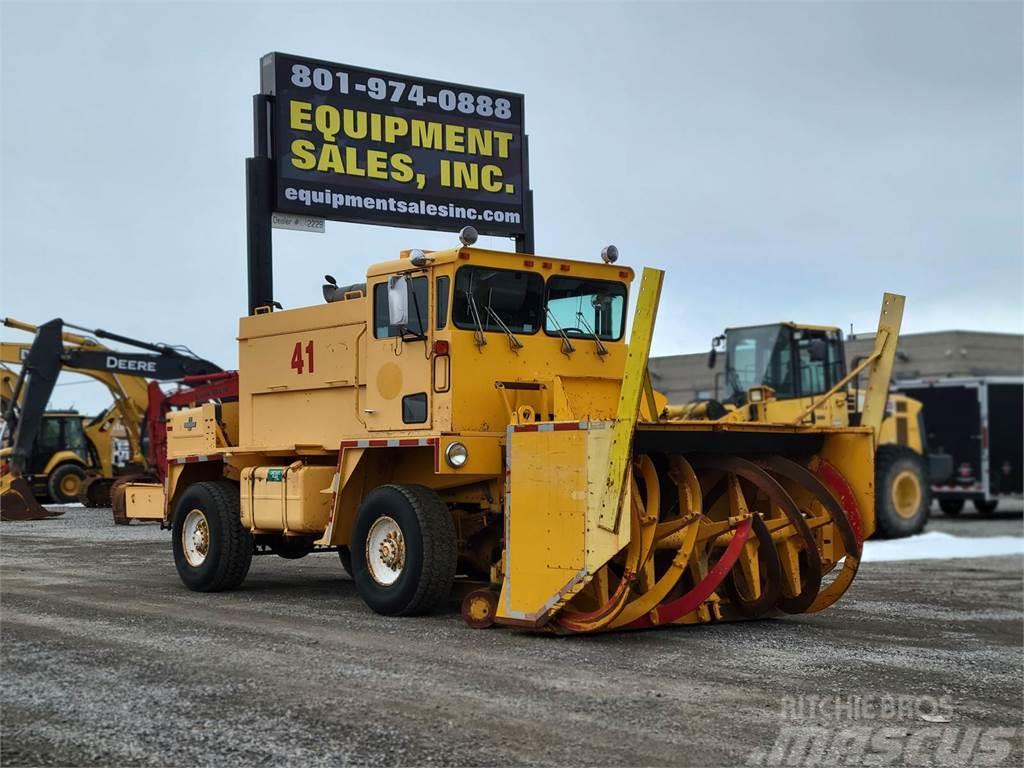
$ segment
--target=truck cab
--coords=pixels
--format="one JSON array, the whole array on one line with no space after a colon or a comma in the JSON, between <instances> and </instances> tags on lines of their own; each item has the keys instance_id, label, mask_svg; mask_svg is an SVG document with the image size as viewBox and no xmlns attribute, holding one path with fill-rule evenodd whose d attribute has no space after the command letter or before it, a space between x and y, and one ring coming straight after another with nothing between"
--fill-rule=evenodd
<instances>
[{"instance_id":1,"label":"truck cab","mask_svg":"<svg viewBox=\"0 0 1024 768\"><path fill-rule=\"evenodd\" d=\"M245 316L240 322L240 445L267 448L313 442L327 449L353 437L382 438L459 434L499 438L509 424L558 418L608 418L613 415L625 358L625 325L632 270L612 265L517 255L474 248L436 252L403 252L399 259L374 265L364 283L325 293L331 299L324 305ZM298 417L293 406L300 402L314 406Z\"/></svg>"}]
</instances>

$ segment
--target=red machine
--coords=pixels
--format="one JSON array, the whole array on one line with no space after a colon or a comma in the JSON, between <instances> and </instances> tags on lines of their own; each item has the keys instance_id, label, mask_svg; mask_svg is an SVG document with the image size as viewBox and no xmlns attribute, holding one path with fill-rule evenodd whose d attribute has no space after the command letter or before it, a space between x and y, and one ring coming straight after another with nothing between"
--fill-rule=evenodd
<instances>
[{"instance_id":1,"label":"red machine","mask_svg":"<svg viewBox=\"0 0 1024 768\"><path fill-rule=\"evenodd\" d=\"M148 463L155 471L160 481L165 480L167 473L167 450L166 417L168 412L177 407L190 407L213 400L228 402L238 399L238 376L236 370L216 373L184 376L177 391L168 394L163 392L158 381L150 381L146 425L147 446L145 451Z\"/></svg>"},{"instance_id":2,"label":"red machine","mask_svg":"<svg viewBox=\"0 0 1024 768\"><path fill-rule=\"evenodd\" d=\"M125 485L133 482L164 481L167 476L167 439L166 430L167 414L173 409L180 407L191 407L209 401L229 402L238 399L238 376L236 371L183 376L177 390L165 394L157 381L151 381L148 386L148 402L145 421L145 442L144 451L150 471L143 475L128 475L118 478L111 490L111 504L114 523L126 526L131 520L127 517L125 498Z\"/></svg>"}]
</instances>

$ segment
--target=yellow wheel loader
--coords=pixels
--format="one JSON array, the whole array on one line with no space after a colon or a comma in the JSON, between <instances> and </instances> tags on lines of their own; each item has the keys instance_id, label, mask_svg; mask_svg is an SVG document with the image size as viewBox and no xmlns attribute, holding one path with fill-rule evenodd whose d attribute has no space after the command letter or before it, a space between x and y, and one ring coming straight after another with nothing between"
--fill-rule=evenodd
<instances>
[{"instance_id":1,"label":"yellow wheel loader","mask_svg":"<svg viewBox=\"0 0 1024 768\"><path fill-rule=\"evenodd\" d=\"M211 404L169 414L167 482L126 486L128 515L159 520L172 530L173 560L182 582L193 591L218 591L241 586L255 554L294 558L315 552L337 552L366 604L377 613L396 616L433 612L457 589L469 626L503 625L568 634L821 611L843 595L857 571L863 538L874 532L874 440L882 422L903 303L902 297L887 295L875 348L863 367L868 376L860 423L670 420L659 416L666 402L650 385L647 364L663 273L646 268L636 291L632 269L614 263L615 250L605 249L605 264L473 248L472 232L463 232L461 247L435 252L413 250L369 268L365 283L341 287L328 278L323 304L281 311L263 305L239 321L238 441L229 441ZM634 308L629 342L625 328L630 303Z\"/></svg>"},{"instance_id":2,"label":"yellow wheel loader","mask_svg":"<svg viewBox=\"0 0 1024 768\"><path fill-rule=\"evenodd\" d=\"M730 328L713 340L708 366L714 368L718 352L724 346L726 395L723 400L705 400L665 409L666 418L704 418L726 421L754 421L840 425L860 423L864 399L858 379L866 361L855 361L854 371L848 373L841 329L834 327L786 323ZM918 534L927 523L931 503L930 482L941 482L952 473L952 458L946 454L928 454L922 403L904 395L890 394L876 438L876 535L887 539Z\"/></svg>"}]
</instances>

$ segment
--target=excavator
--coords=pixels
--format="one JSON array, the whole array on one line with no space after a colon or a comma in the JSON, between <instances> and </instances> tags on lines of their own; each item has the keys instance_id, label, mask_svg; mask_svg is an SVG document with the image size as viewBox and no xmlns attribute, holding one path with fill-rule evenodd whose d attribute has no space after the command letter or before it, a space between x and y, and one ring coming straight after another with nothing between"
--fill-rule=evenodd
<instances>
[{"instance_id":1,"label":"excavator","mask_svg":"<svg viewBox=\"0 0 1024 768\"><path fill-rule=\"evenodd\" d=\"M112 404L93 419L75 413L47 411L43 413L26 471L31 476L34 494L38 497L48 497L55 503L81 502L87 506L105 506L109 504L109 479L119 472L143 468L145 463L140 433L131 426L142 422L147 406L148 391L146 379L105 370L88 370L63 364L62 371L85 375L105 386L112 396ZM0 361L5 384L2 394L2 412L5 416L12 407L17 415L24 392L16 399L11 398L18 376L8 365L22 366L30 351L32 343L0 342ZM61 336L66 350L111 351L96 340L63 330ZM39 327L13 318L6 318L2 321L5 326L36 335Z\"/></svg>"},{"instance_id":2,"label":"excavator","mask_svg":"<svg viewBox=\"0 0 1024 768\"><path fill-rule=\"evenodd\" d=\"M0 449L0 521L42 519L60 514L41 507L32 486L40 487L39 474L44 480L43 491L55 487L59 493L76 491L77 498L90 507L110 504L115 481L121 478L141 479L159 477L162 457L153 452L164 438L158 424L146 422L163 419L170 407L202 397L212 380L216 394L230 393L233 375L183 348L154 344L97 329L93 330L66 325L92 334L91 338L67 332L60 318L38 326L7 318L3 325L36 334L31 345L3 343L2 361L21 365L20 375L11 384L10 369L3 375L5 408L3 415L11 445ZM59 415L45 409L61 371L81 373L103 383L113 395L113 405L81 427L85 440L67 440L42 467L30 461L43 429ZM115 425L123 425L129 445L128 460L123 468L114 466L112 437ZM92 337L103 338L147 351L125 352L108 348ZM165 395L157 381L181 381L177 392ZM151 447L148 432L157 435L157 445ZM67 479L72 477L80 481L76 489Z\"/></svg>"}]
</instances>

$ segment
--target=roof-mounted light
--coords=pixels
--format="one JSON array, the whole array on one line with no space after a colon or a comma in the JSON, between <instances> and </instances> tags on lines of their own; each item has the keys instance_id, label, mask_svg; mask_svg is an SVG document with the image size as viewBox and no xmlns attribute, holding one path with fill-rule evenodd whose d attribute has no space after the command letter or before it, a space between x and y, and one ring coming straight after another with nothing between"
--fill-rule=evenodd
<instances>
[{"instance_id":1,"label":"roof-mounted light","mask_svg":"<svg viewBox=\"0 0 1024 768\"><path fill-rule=\"evenodd\" d=\"M604 262L608 264L613 264L619 259L619 253L617 247L614 245L608 245L601 250L601 257Z\"/></svg>"},{"instance_id":2,"label":"roof-mounted light","mask_svg":"<svg viewBox=\"0 0 1024 768\"><path fill-rule=\"evenodd\" d=\"M467 225L460 230L459 235L459 240L463 246L472 246L478 239L478 232L474 227Z\"/></svg>"}]
</instances>

